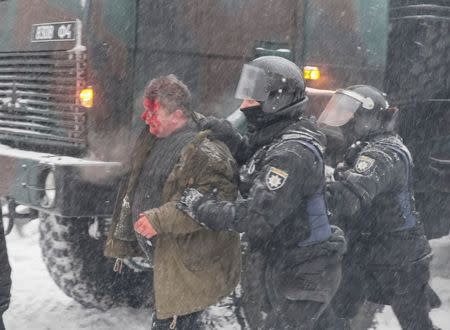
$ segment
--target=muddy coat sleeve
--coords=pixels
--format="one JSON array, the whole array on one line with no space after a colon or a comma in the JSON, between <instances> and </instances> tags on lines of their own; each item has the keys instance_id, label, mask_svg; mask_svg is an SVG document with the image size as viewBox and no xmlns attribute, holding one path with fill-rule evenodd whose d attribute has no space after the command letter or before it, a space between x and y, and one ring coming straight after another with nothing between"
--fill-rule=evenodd
<instances>
[{"instance_id":1,"label":"muddy coat sleeve","mask_svg":"<svg viewBox=\"0 0 450 330\"><path fill-rule=\"evenodd\" d=\"M327 183L327 205L334 216L339 217L352 217L363 209L370 206L375 197L381 193L389 191L394 186L402 183L397 182L403 177L406 170L403 161L393 152L386 151L379 148L372 148L368 150L364 150L359 154L354 163L350 168L343 172L338 174L335 181Z\"/></svg>"},{"instance_id":2,"label":"muddy coat sleeve","mask_svg":"<svg viewBox=\"0 0 450 330\"><path fill-rule=\"evenodd\" d=\"M184 148L180 160L171 173L169 177L163 192L164 198L167 202L158 208L152 209L145 212L150 222L158 234L164 234L181 235L191 233L200 230L206 230L199 223L183 212L177 209L176 204L185 188L192 186L197 188L201 192L206 193L215 188L218 190L219 196L227 200L232 200L236 198L237 192L237 168L235 162L226 146L222 143L217 141L212 142L204 137L200 137L200 141L196 140Z\"/></svg>"},{"instance_id":3,"label":"muddy coat sleeve","mask_svg":"<svg viewBox=\"0 0 450 330\"><path fill-rule=\"evenodd\" d=\"M321 167L313 154L297 143L288 141L281 144L267 156L246 198L239 197L234 203L219 200L206 200L198 206L195 215L198 220L210 228L234 230L240 232L245 232L251 237L258 239L268 239L275 227L297 210L302 197L313 192L319 184L320 177L322 178ZM282 175L277 178L283 181L281 186L277 186L277 179L270 181L274 171Z\"/></svg>"}]
</instances>

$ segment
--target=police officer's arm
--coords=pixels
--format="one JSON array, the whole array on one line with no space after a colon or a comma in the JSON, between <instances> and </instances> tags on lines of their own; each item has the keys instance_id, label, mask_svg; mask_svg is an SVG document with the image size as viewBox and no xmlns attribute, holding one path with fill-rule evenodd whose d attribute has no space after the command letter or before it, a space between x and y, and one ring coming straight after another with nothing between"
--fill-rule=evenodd
<instances>
[{"instance_id":1,"label":"police officer's arm","mask_svg":"<svg viewBox=\"0 0 450 330\"><path fill-rule=\"evenodd\" d=\"M169 202L162 205L161 207L148 210L142 213L147 217L147 220L151 225L157 235L166 234L170 234L179 235L192 233L202 229L202 227L182 212L176 209L176 202Z\"/></svg>"},{"instance_id":2,"label":"police officer's arm","mask_svg":"<svg viewBox=\"0 0 450 330\"><path fill-rule=\"evenodd\" d=\"M184 157L180 162L181 166L178 166L176 177L181 178L192 178L191 185L195 185L200 191L205 193L216 188L220 197L226 199L235 199L237 194L236 167L232 158L224 149L224 145L218 145L218 142L212 142L208 140L204 140L198 148L194 145L188 146L195 149L195 157ZM150 223L158 234L166 234L181 235L191 233L200 230L205 230L205 226L202 226L188 215L178 209L176 205L183 191L183 189L173 196L170 201L157 208L144 212ZM183 154L188 155L193 151L186 150ZM184 188L183 181L176 184Z\"/></svg>"},{"instance_id":3,"label":"police officer's arm","mask_svg":"<svg viewBox=\"0 0 450 330\"><path fill-rule=\"evenodd\" d=\"M403 162L393 153L384 151L379 149L371 148L372 149L362 151L356 160L353 166L338 175L336 181L327 183L327 203L328 207L335 217L339 217L343 216L350 217L354 215L371 204L374 198L381 193L388 191L393 185L397 184L398 179L405 171Z\"/></svg>"},{"instance_id":4,"label":"police officer's arm","mask_svg":"<svg viewBox=\"0 0 450 330\"><path fill-rule=\"evenodd\" d=\"M312 193L322 175L322 170L320 165L313 154L295 142L285 142L265 160L264 165L254 182L246 198L239 198L234 202L228 202L217 199L203 198L193 210L193 216L200 222L210 228L219 229L225 228L261 237L267 237L277 225L298 209L304 195Z\"/></svg>"},{"instance_id":5,"label":"police officer's arm","mask_svg":"<svg viewBox=\"0 0 450 330\"><path fill-rule=\"evenodd\" d=\"M210 116L202 119L200 122L203 130L208 130L208 137L212 140L216 140L221 141L226 144L238 164L242 164L246 162L251 156L253 151L249 144L248 138L246 136L242 136L236 129L232 127L231 123L225 119L221 119Z\"/></svg>"}]
</instances>

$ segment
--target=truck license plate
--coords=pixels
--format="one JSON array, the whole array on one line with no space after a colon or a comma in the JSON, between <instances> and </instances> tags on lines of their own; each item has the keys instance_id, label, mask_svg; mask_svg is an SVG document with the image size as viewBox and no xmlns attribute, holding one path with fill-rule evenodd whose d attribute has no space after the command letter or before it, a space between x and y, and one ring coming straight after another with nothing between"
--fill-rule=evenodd
<instances>
[{"instance_id":1,"label":"truck license plate","mask_svg":"<svg viewBox=\"0 0 450 330\"><path fill-rule=\"evenodd\" d=\"M62 22L52 23L36 24L32 25L32 42L37 42L60 41L71 41L75 40L75 26L76 22L75 21L71 22Z\"/></svg>"}]
</instances>

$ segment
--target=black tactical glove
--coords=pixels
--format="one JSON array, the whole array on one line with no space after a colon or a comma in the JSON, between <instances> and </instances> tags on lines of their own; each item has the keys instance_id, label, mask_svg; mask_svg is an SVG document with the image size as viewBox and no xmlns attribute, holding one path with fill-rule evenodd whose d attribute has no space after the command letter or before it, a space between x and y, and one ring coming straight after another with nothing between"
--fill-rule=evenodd
<instances>
[{"instance_id":1,"label":"black tactical glove","mask_svg":"<svg viewBox=\"0 0 450 330\"><path fill-rule=\"evenodd\" d=\"M212 230L232 230L231 226L233 221L234 207L233 203L218 200L217 196L218 190L214 189L210 192L206 194L202 194L198 190L191 188L187 188L177 204L177 208L184 212L201 225Z\"/></svg>"},{"instance_id":2,"label":"black tactical glove","mask_svg":"<svg viewBox=\"0 0 450 330\"><path fill-rule=\"evenodd\" d=\"M197 190L193 188L188 188L184 190L183 194L180 199L180 200L177 204L177 208L189 215L192 218L197 221L198 221L196 214L199 205L205 200L205 196Z\"/></svg>"},{"instance_id":3,"label":"black tactical glove","mask_svg":"<svg viewBox=\"0 0 450 330\"><path fill-rule=\"evenodd\" d=\"M345 162L347 166L352 167L356 161L359 155L362 150L367 144L366 142L357 141L354 143L348 148L344 157Z\"/></svg>"},{"instance_id":4,"label":"black tactical glove","mask_svg":"<svg viewBox=\"0 0 450 330\"><path fill-rule=\"evenodd\" d=\"M236 153L242 140L242 136L233 128L230 122L224 119L219 119L211 116L200 119L200 125L202 130L209 130L210 132L207 136L212 140L218 140L226 144L229 149L234 156Z\"/></svg>"},{"instance_id":5,"label":"black tactical glove","mask_svg":"<svg viewBox=\"0 0 450 330\"><path fill-rule=\"evenodd\" d=\"M197 212L199 207L203 204L210 200L212 201L216 201L218 192L216 188L215 188L210 192L206 194L203 194L194 188L188 188L184 190L179 202L177 204L177 208L189 215L192 218L201 224L201 225L206 226L204 223L201 223Z\"/></svg>"},{"instance_id":6,"label":"black tactical glove","mask_svg":"<svg viewBox=\"0 0 450 330\"><path fill-rule=\"evenodd\" d=\"M339 162L334 170L333 176L334 180L327 180L327 182L338 181L344 180L345 179L344 174L346 171L350 169L350 168L347 163L341 162L340 163Z\"/></svg>"}]
</instances>

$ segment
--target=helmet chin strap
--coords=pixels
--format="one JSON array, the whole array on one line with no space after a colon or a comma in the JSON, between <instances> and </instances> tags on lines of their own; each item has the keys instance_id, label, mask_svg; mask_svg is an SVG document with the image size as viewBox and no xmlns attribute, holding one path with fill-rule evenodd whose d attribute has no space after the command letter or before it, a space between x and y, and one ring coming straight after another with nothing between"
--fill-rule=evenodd
<instances>
[{"instance_id":1,"label":"helmet chin strap","mask_svg":"<svg viewBox=\"0 0 450 330\"><path fill-rule=\"evenodd\" d=\"M278 115L292 114L294 116L298 114L299 115L300 115L304 112L307 101L308 103L308 98L306 95L303 99L284 108L276 112L277 116Z\"/></svg>"},{"instance_id":2,"label":"helmet chin strap","mask_svg":"<svg viewBox=\"0 0 450 330\"><path fill-rule=\"evenodd\" d=\"M267 113L262 110L264 105L264 102L262 105L245 108L240 109L246 118L248 123L253 126L257 130L266 127L275 122L279 121L283 118L292 118L299 117L303 112L308 99L305 97L304 99L296 103L292 104L285 108L275 113Z\"/></svg>"}]
</instances>

